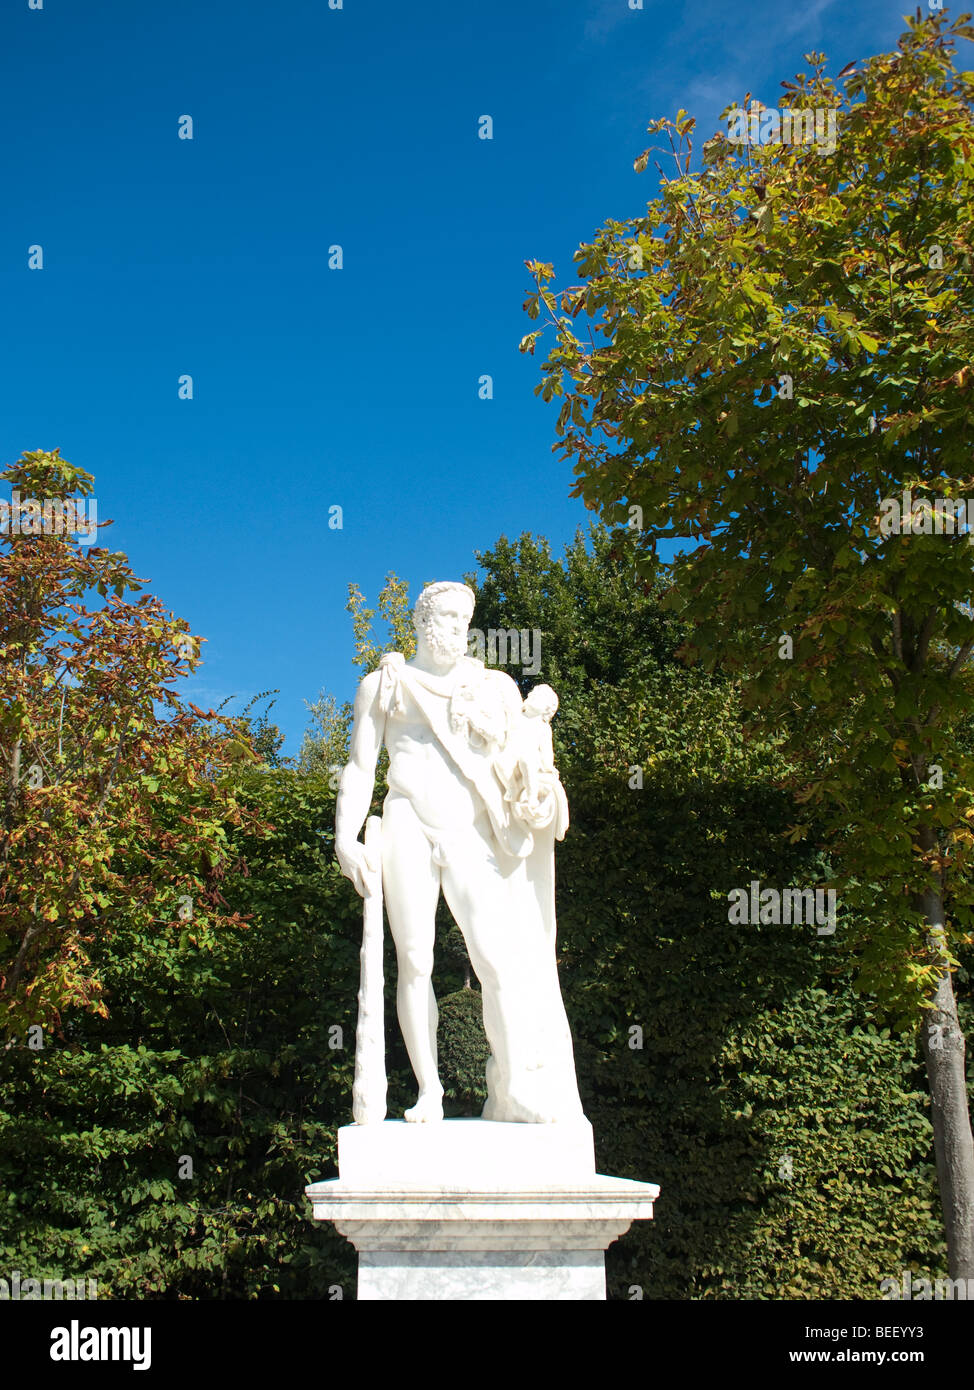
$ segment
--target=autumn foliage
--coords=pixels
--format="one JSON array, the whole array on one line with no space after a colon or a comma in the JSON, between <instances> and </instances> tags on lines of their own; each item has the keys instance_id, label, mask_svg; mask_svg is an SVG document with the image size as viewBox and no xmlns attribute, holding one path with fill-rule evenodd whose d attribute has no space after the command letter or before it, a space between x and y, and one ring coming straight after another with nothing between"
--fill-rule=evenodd
<instances>
[{"instance_id":1,"label":"autumn foliage","mask_svg":"<svg viewBox=\"0 0 974 1390\"><path fill-rule=\"evenodd\" d=\"M216 931L243 926L239 915L225 913L219 885L227 866L227 830L244 816L224 775L231 764L249 756L232 720L182 703L174 686L199 663L199 644L132 573L124 556L48 525L26 512L27 499L52 501L91 495L92 476L71 466L55 452L28 452L2 475L24 510L20 525L0 536L0 753L3 781L0 839L0 1034L20 1040L31 1025L57 1029L67 1008L106 1014L104 989L88 953L95 936L110 934L121 914L152 932L182 935L186 942L204 946Z\"/></svg>"}]
</instances>

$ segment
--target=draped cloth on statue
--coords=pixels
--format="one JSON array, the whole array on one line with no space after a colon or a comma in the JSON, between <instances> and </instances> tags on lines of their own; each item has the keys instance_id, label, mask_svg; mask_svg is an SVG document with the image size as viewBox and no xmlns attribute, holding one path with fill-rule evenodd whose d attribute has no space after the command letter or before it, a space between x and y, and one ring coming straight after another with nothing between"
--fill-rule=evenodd
<instances>
[{"instance_id":1,"label":"draped cloth on statue","mask_svg":"<svg viewBox=\"0 0 974 1390\"><path fill-rule=\"evenodd\" d=\"M407 700L420 713L459 773L472 785L488 815L492 832L492 848L504 878L506 921L518 922L526 1010L531 1014L531 1056L521 1059L531 1078L514 1078L543 1099L539 1108L560 1121L581 1118L571 1037L557 976L554 871L554 841L563 838L568 824L567 800L551 758L537 751L539 720L526 718L516 685L505 673L487 670L481 661L467 657L458 662L454 680L445 683L405 664L402 653L390 653L380 660L379 706L386 717L404 713ZM482 1117L497 1120L521 1118L508 1104L495 1067L488 1063L488 1099ZM451 833L424 826L438 865L449 860Z\"/></svg>"}]
</instances>

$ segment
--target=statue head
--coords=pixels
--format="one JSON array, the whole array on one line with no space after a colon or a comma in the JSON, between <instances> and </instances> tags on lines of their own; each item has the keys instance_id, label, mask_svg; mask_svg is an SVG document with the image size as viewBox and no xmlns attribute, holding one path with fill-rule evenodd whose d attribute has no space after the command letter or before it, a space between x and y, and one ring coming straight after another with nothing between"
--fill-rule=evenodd
<instances>
[{"instance_id":1,"label":"statue head","mask_svg":"<svg viewBox=\"0 0 974 1390\"><path fill-rule=\"evenodd\" d=\"M523 713L529 717L540 717L549 723L557 711L559 703L557 695L550 685L540 684L533 688L523 703Z\"/></svg>"},{"instance_id":2,"label":"statue head","mask_svg":"<svg viewBox=\"0 0 974 1390\"><path fill-rule=\"evenodd\" d=\"M413 625L417 635L417 655L424 651L439 664L453 665L467 650L467 632L474 608L475 598L473 591L465 584L447 581L426 585L416 603L413 614Z\"/></svg>"}]
</instances>

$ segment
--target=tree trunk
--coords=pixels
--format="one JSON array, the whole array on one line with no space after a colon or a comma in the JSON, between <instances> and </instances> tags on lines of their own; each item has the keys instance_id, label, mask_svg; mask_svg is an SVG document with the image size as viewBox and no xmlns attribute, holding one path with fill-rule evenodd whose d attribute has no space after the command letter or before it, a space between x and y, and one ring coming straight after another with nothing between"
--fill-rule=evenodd
<instances>
[{"instance_id":1,"label":"tree trunk","mask_svg":"<svg viewBox=\"0 0 974 1390\"><path fill-rule=\"evenodd\" d=\"M923 908L930 931L930 957L940 963L940 974L932 1007L922 1016L921 1035L929 1085L937 1174L947 1237L949 1278L974 1280L974 1149L966 1083L965 1039L959 1025L952 980L943 958L943 903L941 895L932 889L923 895Z\"/></svg>"}]
</instances>

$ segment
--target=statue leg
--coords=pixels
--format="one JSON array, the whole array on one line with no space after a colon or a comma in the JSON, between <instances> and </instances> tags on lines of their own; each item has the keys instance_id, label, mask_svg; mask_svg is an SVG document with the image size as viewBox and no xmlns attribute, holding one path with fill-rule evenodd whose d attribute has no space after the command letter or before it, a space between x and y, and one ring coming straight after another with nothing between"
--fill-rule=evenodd
<instances>
[{"instance_id":1,"label":"statue leg","mask_svg":"<svg viewBox=\"0 0 974 1390\"><path fill-rule=\"evenodd\" d=\"M409 1123L442 1120L442 1088L438 1075L436 1039L438 1012L432 985L436 905L440 890L439 871L433 863L431 846L408 801L388 798L383 814L383 879L386 909L397 955L398 971L397 1009L400 1026L419 1089L417 1104L404 1113Z\"/></svg>"},{"instance_id":2,"label":"statue leg","mask_svg":"<svg viewBox=\"0 0 974 1390\"><path fill-rule=\"evenodd\" d=\"M458 853L458 840L451 841L451 860L443 872L443 894L462 932L482 990L484 1025L492 1056L487 1068L488 1100L482 1116L487 1119L541 1123L556 1120L557 1107L546 1102L538 1066L541 1059L534 994L545 989L525 936L524 926L512 909L508 884L483 830L475 831L462 842L466 853Z\"/></svg>"}]
</instances>

